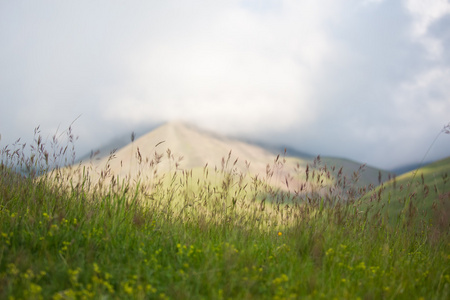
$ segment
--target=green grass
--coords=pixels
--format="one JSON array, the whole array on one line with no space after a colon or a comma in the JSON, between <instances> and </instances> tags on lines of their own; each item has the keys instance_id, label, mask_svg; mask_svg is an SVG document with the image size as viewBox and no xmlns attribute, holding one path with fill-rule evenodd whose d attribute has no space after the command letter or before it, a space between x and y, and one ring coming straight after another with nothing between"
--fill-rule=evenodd
<instances>
[{"instance_id":1,"label":"green grass","mask_svg":"<svg viewBox=\"0 0 450 300\"><path fill-rule=\"evenodd\" d=\"M409 210L409 213L421 214L423 218L432 221L443 217L443 214L450 210L450 179L448 175L450 172L450 156L448 158L432 163L418 169L401 175L385 183L366 195L366 206L371 208L372 212L378 210L384 205L388 208L386 212L391 220L395 220L401 215L403 211Z\"/></svg>"},{"instance_id":2,"label":"green grass","mask_svg":"<svg viewBox=\"0 0 450 300\"><path fill-rule=\"evenodd\" d=\"M319 299L448 299L450 295L450 244L448 224L433 222L419 214L404 214L403 221L392 224L385 221L383 212L389 209L388 205L378 214L365 214L363 199L343 188L336 194L288 195L262 181L233 172L232 168L216 171L173 172L169 174L158 174L149 182L125 182L105 176L101 184L84 181L82 170L72 169L72 176L57 179L57 169L40 177L19 175L12 170L16 157L3 151L3 161L0 168L0 299ZM52 165L51 154L49 160L41 163L24 156L20 161L27 166ZM448 186L439 188L439 195L448 195ZM45 152L38 152L35 156L45 158ZM435 203L438 210L443 201ZM62 161L56 154L53 160ZM266 201L267 195L271 196L271 201Z\"/></svg>"}]
</instances>

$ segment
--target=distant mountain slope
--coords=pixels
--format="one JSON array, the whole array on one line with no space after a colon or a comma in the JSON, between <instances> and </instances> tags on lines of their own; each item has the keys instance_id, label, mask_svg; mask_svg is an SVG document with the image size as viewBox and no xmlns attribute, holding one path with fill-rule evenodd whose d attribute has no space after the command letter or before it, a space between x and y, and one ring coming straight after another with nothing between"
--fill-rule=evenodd
<instances>
[{"instance_id":1,"label":"distant mountain slope","mask_svg":"<svg viewBox=\"0 0 450 300\"><path fill-rule=\"evenodd\" d=\"M382 182L388 181L394 175L387 171L383 170L373 167L357 162L348 159L332 157L325 157L321 160L329 166L335 166L339 168L342 167L344 172L348 178L352 178L354 173L361 169L361 170L358 174L358 186L366 186L371 185L376 186ZM337 171L333 172L336 176Z\"/></svg>"},{"instance_id":2,"label":"distant mountain slope","mask_svg":"<svg viewBox=\"0 0 450 300\"><path fill-rule=\"evenodd\" d=\"M103 145L99 145L96 147L92 148L91 153L87 153L78 158L77 158L76 162L85 161L89 160L91 156L95 153L97 159L101 158L108 157L112 151L120 149L128 145L131 141L131 131L130 133L117 136ZM134 132L136 139L144 135L162 125L160 123L159 126L141 128Z\"/></svg>"},{"instance_id":3,"label":"distant mountain slope","mask_svg":"<svg viewBox=\"0 0 450 300\"><path fill-rule=\"evenodd\" d=\"M421 212L425 212L428 214L433 214L432 207L440 202L450 209L450 157L449 157L424 166L420 168L401 175L379 187L366 196L367 201L373 205L375 209L379 209L383 205L387 207L391 216L396 216L404 207L409 201ZM379 194L381 188L382 192Z\"/></svg>"},{"instance_id":4,"label":"distant mountain slope","mask_svg":"<svg viewBox=\"0 0 450 300\"><path fill-rule=\"evenodd\" d=\"M397 175L401 175L411 171L413 171L421 167L422 166L433 163L430 161L422 163L419 162L411 164L406 165L392 169L390 171Z\"/></svg>"},{"instance_id":5,"label":"distant mountain slope","mask_svg":"<svg viewBox=\"0 0 450 300\"><path fill-rule=\"evenodd\" d=\"M149 165L156 152L165 156L157 166L158 172L165 172L169 170L182 169L186 170L203 167L207 164L212 167L222 168L222 158L227 159L231 149L231 155L228 164L229 169L237 159L235 169L241 172L249 172L253 174L260 174L265 173L267 164L273 162L275 155L265 149L233 139L229 139L200 129L194 126L178 122L172 122L163 125L144 135L115 152L115 158L109 162L111 173L118 175L122 178L138 174L147 175L154 171ZM100 170L106 166L109 157L103 157L99 160L95 160L91 162L95 169ZM248 171L245 163L246 159L250 164ZM138 150L143 161L140 161Z\"/></svg>"},{"instance_id":6,"label":"distant mountain slope","mask_svg":"<svg viewBox=\"0 0 450 300\"><path fill-rule=\"evenodd\" d=\"M164 157L157 166L157 172L165 172L177 169L188 170L198 168L203 168L207 163L209 167L220 169L225 166L229 170L254 175L258 174L259 178L265 178L269 166L269 172L273 170L274 174L271 184L287 189L287 182L291 191L299 187L302 181L305 181L305 170L307 165L311 166L314 159L309 156L301 155L304 157L289 156L292 151L287 152L287 157L283 157L283 153L278 153L272 148L267 149L256 144L249 143L236 139L228 138L199 128L195 126L179 122L170 122L159 127L131 142L116 151L112 160L108 160L108 156L102 156L91 161L85 160L82 165L91 167L98 176L105 167L109 164L109 172L120 177L151 176L155 168L150 165L155 158L155 152ZM325 157L321 159L322 167L326 164L328 168L336 166L331 175L336 175L340 167L344 167L342 172L349 180L362 164L348 160L336 158ZM380 170L384 182L388 177L387 172L372 167L366 167L360 177L359 185L378 184L378 177ZM279 154L281 155L275 168L274 162ZM302 152L292 152L297 154Z\"/></svg>"}]
</instances>

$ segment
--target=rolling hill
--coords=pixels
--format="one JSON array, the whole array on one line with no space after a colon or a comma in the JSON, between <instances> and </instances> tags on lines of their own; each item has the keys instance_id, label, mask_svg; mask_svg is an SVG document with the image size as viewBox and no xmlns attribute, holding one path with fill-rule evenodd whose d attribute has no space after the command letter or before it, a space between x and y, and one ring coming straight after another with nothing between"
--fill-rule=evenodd
<instances>
[{"instance_id":1,"label":"rolling hill","mask_svg":"<svg viewBox=\"0 0 450 300\"><path fill-rule=\"evenodd\" d=\"M365 197L372 207L372 211L376 211L386 206L389 217L395 217L404 209L412 209L417 213L426 214L430 216L437 213L442 213L432 209L438 205L450 210L450 157L428 164L413 171L408 172L392 179L377 188Z\"/></svg>"}]
</instances>

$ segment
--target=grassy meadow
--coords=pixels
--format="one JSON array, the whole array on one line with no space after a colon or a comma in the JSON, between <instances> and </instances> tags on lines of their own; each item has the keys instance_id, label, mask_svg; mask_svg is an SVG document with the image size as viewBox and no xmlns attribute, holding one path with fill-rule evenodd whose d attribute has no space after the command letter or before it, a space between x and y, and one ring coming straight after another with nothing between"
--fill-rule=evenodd
<instances>
[{"instance_id":1,"label":"grassy meadow","mask_svg":"<svg viewBox=\"0 0 450 300\"><path fill-rule=\"evenodd\" d=\"M144 180L119 178L112 175L107 162L99 175L99 180L91 180L88 169L79 167L63 168L74 160L74 140L69 131L67 145L61 145L56 138L47 146L39 136L31 147L17 144L2 148L0 170L0 299L450 299L450 241L448 207L450 200L450 184L444 175L450 168L449 160L431 167L431 171L414 177L396 178L396 183L386 183L378 190L360 187L355 183L359 176L343 179L340 171L330 179L330 166L324 165L319 159L305 170L298 185L310 188L289 193L272 185L284 163L282 156L269 164L266 174L258 177L236 170L234 158L226 157L215 167L183 171L175 168L169 172L158 173L158 165L165 160L179 161L167 152L155 153L153 157L139 160L143 168L150 168L152 176ZM433 170L442 167L437 176ZM424 194L425 184L429 190Z\"/></svg>"},{"instance_id":2,"label":"grassy meadow","mask_svg":"<svg viewBox=\"0 0 450 300\"><path fill-rule=\"evenodd\" d=\"M408 172L392 179L380 185L365 197L365 206L372 211L377 211L383 206L388 206L387 211L387 215L393 222L402 215L402 211L408 210L408 214L421 214L423 219L427 219L431 221L447 223L450 216L450 179L448 175L450 172L450 157L449 157L422 167L416 170Z\"/></svg>"}]
</instances>

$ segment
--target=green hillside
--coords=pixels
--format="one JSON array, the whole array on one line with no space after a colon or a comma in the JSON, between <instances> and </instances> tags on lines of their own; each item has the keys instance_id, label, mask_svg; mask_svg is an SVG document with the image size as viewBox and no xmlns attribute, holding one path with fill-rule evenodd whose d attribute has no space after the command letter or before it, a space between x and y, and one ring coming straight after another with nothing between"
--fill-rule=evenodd
<instances>
[{"instance_id":1,"label":"green hillside","mask_svg":"<svg viewBox=\"0 0 450 300\"><path fill-rule=\"evenodd\" d=\"M365 197L365 201L369 202L368 207L371 207L372 211L376 211L380 209L384 206L387 210L391 218L398 216L402 210L409 211L413 213L425 214L429 219L434 215L444 213L432 208L439 204L450 209L450 156L448 158L429 164L418 169L401 175L390 180L377 188Z\"/></svg>"}]
</instances>

